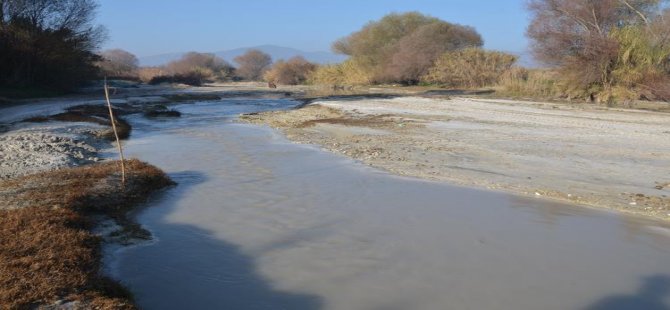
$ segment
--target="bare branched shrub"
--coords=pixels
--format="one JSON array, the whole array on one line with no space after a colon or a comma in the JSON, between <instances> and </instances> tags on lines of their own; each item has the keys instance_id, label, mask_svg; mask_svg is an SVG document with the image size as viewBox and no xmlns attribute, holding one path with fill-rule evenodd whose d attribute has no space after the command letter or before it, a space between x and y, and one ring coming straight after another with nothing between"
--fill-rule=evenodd
<instances>
[{"instance_id":1,"label":"bare branched shrub","mask_svg":"<svg viewBox=\"0 0 670 310\"><path fill-rule=\"evenodd\" d=\"M101 69L103 75L109 78L113 78L118 77L123 78L127 77L134 78L138 77L138 67L139 61L136 56L122 49L113 49L104 51L99 55L103 58L98 64Z\"/></svg>"},{"instance_id":2,"label":"bare branched shrub","mask_svg":"<svg viewBox=\"0 0 670 310\"><path fill-rule=\"evenodd\" d=\"M297 56L286 61L280 60L275 63L270 70L265 73L264 78L266 81L280 84L291 85L296 85L303 84L308 81L309 76L317 69L317 65L309 62L302 57Z\"/></svg>"},{"instance_id":3,"label":"bare branched shrub","mask_svg":"<svg viewBox=\"0 0 670 310\"><path fill-rule=\"evenodd\" d=\"M501 52L491 51L487 51L477 48L470 48L456 51L448 52L439 57L435 64L423 78L424 82L456 88L475 88L495 85L503 74L510 69L517 59L517 57L513 55Z\"/></svg>"},{"instance_id":4,"label":"bare branched shrub","mask_svg":"<svg viewBox=\"0 0 670 310\"><path fill-rule=\"evenodd\" d=\"M235 58L234 61L239 65L236 71L236 75L246 80L257 81L262 79L264 74L270 67L272 63L272 58L270 55L259 50L252 49L247 51L246 53Z\"/></svg>"},{"instance_id":5,"label":"bare branched shrub","mask_svg":"<svg viewBox=\"0 0 670 310\"><path fill-rule=\"evenodd\" d=\"M600 101L609 101L619 97L623 99L632 99L647 95L640 91L646 87L651 89L654 81L644 81L643 76L663 81L667 78L667 70L661 62L667 48L667 40L670 29L667 25L661 10L661 0L531 0L529 6L533 19L528 31L537 58L558 68L569 87L581 90L583 97Z\"/></svg>"},{"instance_id":6,"label":"bare branched shrub","mask_svg":"<svg viewBox=\"0 0 670 310\"><path fill-rule=\"evenodd\" d=\"M234 71L234 68L224 60L212 54L205 53L189 52L180 58L179 60L173 61L167 64L164 69L168 75L192 78L199 77L201 81L210 80L215 80L224 81L230 79Z\"/></svg>"}]
</instances>

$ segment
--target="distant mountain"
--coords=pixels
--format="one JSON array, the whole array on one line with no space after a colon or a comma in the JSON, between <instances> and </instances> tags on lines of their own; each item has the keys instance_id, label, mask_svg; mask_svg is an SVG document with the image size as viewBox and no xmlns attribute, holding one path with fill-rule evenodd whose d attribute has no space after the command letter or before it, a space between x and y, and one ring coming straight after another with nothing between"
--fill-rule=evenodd
<instances>
[{"instance_id":1,"label":"distant mountain","mask_svg":"<svg viewBox=\"0 0 670 310\"><path fill-rule=\"evenodd\" d=\"M347 56L332 53L323 51L308 52L292 48L270 45L261 45L263 46L250 47L214 52L218 56L229 62L234 63L233 59L238 56L243 54L250 49L258 49L272 56L273 60L286 59L296 56L301 56L309 61L321 64L338 63L346 60ZM138 58L141 66L158 66L163 65L171 61L179 59L179 58L186 53L171 53Z\"/></svg>"}]
</instances>

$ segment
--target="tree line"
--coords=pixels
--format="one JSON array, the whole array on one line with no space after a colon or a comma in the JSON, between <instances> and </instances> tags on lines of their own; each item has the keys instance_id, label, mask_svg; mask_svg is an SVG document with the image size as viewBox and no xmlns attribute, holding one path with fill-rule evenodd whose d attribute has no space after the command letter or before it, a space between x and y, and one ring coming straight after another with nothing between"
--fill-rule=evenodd
<instances>
[{"instance_id":1,"label":"tree line","mask_svg":"<svg viewBox=\"0 0 670 310\"><path fill-rule=\"evenodd\" d=\"M24 88L37 87L61 90L70 90L79 86L84 82L96 77L98 71L94 63L100 59L95 52L105 37L104 28L94 25L93 21L97 5L93 0L0 0L0 69L0 88Z\"/></svg>"},{"instance_id":2,"label":"tree line","mask_svg":"<svg viewBox=\"0 0 670 310\"><path fill-rule=\"evenodd\" d=\"M532 19L527 31L535 57L546 65L546 69L528 69L516 65L517 55L484 49L482 36L472 27L448 22L416 12L389 14L334 42L332 47L335 52L350 56L345 62L328 65L317 65L299 57L274 62L269 55L254 49L234 59L235 66L212 54L190 52L179 59L160 67L140 68L136 56L122 50L96 51L106 35L103 28L92 23L97 6L94 0L0 0L0 89L10 87L44 87L65 90L74 89L86 81L104 76L137 79L152 83L174 82L198 85L209 81L262 80L280 84L370 85L375 84L430 85L454 88L471 88L490 87L511 95L550 97L608 102L614 100L670 100L670 14L666 0L528 0L528 9Z\"/></svg>"}]
</instances>

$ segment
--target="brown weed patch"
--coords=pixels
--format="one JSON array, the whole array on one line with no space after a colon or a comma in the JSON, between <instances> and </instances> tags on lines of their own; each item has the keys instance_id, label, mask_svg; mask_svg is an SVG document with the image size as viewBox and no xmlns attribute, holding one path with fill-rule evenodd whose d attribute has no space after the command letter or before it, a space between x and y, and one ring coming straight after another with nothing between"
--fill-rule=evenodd
<instances>
[{"instance_id":1,"label":"brown weed patch","mask_svg":"<svg viewBox=\"0 0 670 310\"><path fill-rule=\"evenodd\" d=\"M160 169L136 160L129 160L127 164L128 170L126 187L121 186L118 171L118 161L83 167L64 169L21 177L0 182L0 206L5 209L0 211L0 308L32 308L38 305L47 305L58 300L76 301L81 308L121 309L133 309L130 294L118 284L100 275L100 239L88 231L94 224L88 215L104 214L121 220L132 205L145 199L151 192L173 183Z\"/></svg>"}]
</instances>

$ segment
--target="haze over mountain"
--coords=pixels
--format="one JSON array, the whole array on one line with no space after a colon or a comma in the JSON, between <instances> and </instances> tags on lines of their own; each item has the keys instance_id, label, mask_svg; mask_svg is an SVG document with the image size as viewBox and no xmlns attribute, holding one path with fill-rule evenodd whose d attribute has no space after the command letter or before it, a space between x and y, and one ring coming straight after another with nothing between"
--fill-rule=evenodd
<instances>
[{"instance_id":1,"label":"haze over mountain","mask_svg":"<svg viewBox=\"0 0 670 310\"><path fill-rule=\"evenodd\" d=\"M321 51L309 52L287 47L271 45L262 45L260 46L240 48L215 52L213 53L231 63L234 63L233 59L251 49L257 49L262 51L271 55L274 61L281 59L287 59L296 56L301 56L311 62L322 64L338 63L345 60L347 56L337 54L325 51ZM141 57L139 59L141 66L160 66L177 59L187 52L180 53L172 53Z\"/></svg>"}]
</instances>

